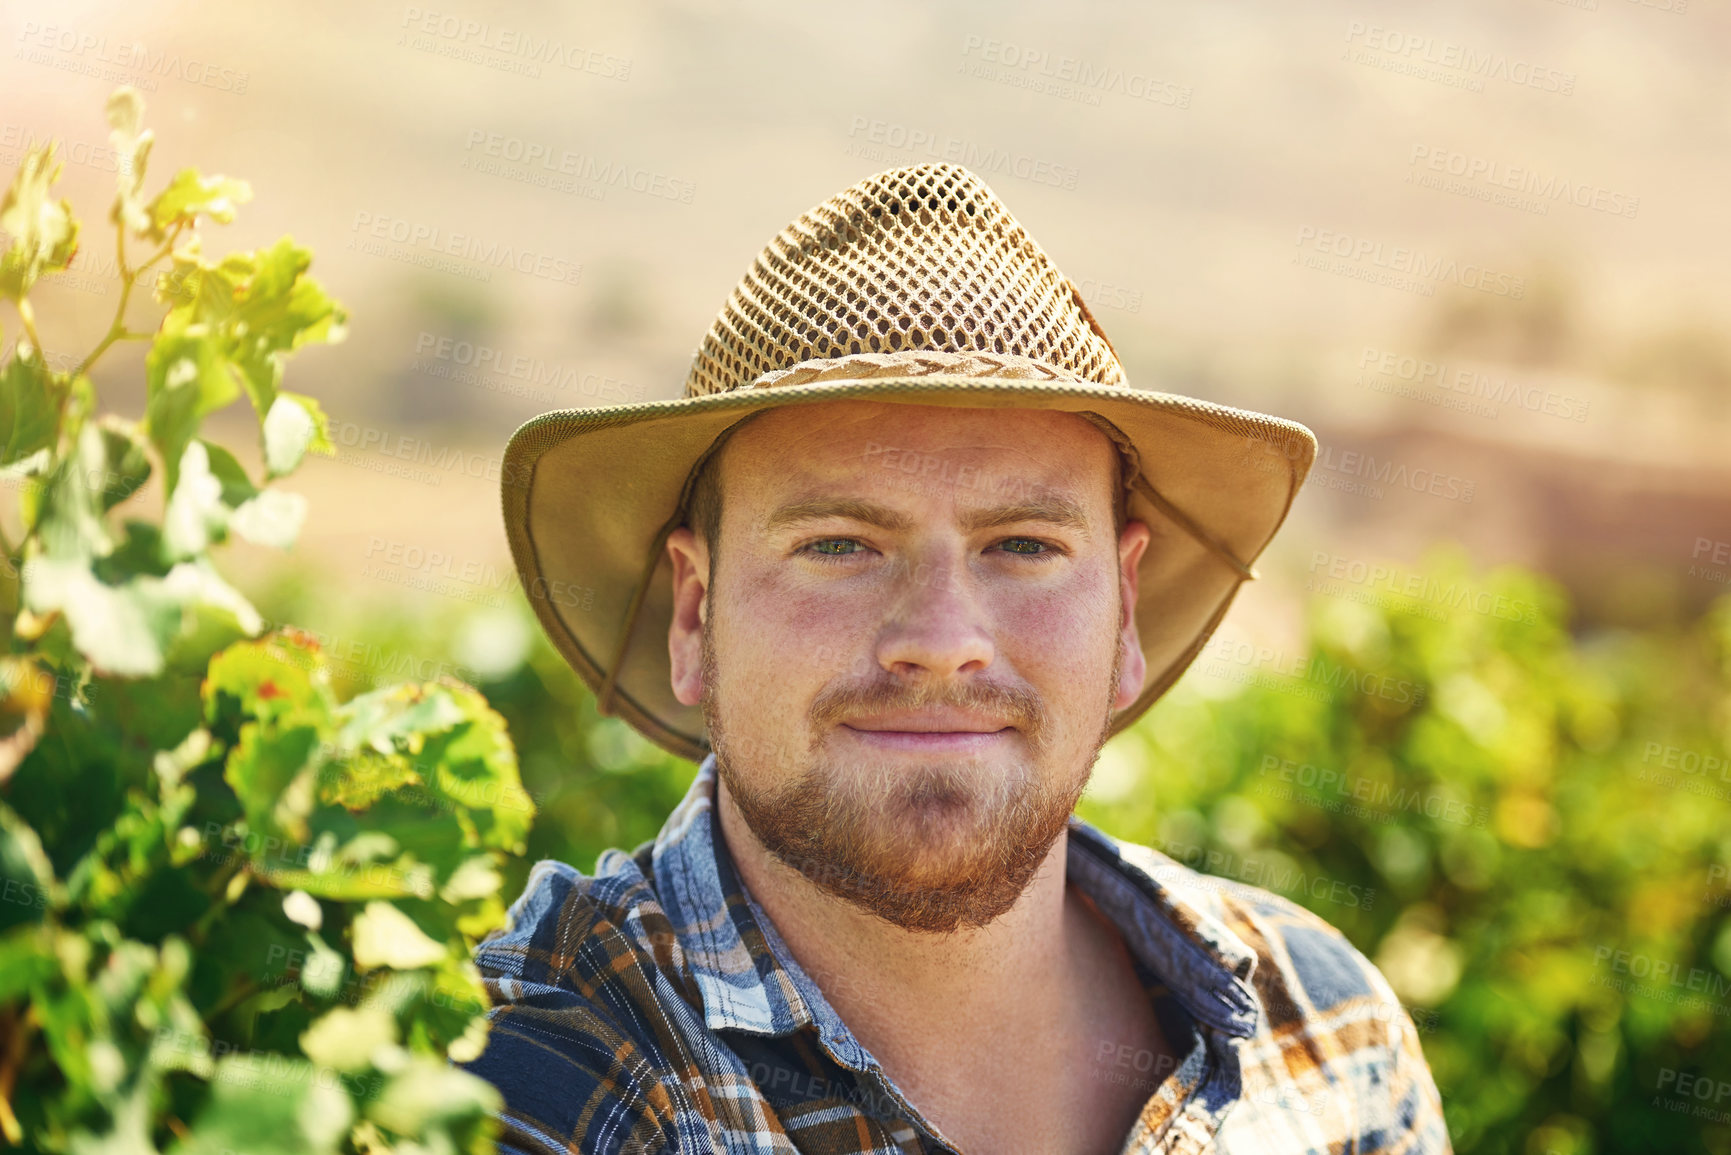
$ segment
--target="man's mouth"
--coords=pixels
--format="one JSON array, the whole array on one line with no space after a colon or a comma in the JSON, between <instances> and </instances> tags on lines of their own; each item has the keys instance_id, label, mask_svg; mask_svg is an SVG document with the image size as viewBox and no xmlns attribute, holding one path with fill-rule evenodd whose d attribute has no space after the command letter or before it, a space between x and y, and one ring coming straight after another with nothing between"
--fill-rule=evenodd
<instances>
[{"instance_id":1,"label":"man's mouth","mask_svg":"<svg viewBox=\"0 0 1731 1155\"><path fill-rule=\"evenodd\" d=\"M919 711L888 712L854 718L842 723L841 728L857 740L874 748L922 753L966 753L983 751L1007 740L1018 731L1001 718L966 710L923 710Z\"/></svg>"}]
</instances>

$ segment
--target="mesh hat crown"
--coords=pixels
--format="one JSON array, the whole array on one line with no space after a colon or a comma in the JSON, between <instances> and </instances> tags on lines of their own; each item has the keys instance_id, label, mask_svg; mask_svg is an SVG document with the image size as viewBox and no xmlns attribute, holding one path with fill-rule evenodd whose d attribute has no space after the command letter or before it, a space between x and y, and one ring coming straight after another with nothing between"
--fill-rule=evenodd
<instances>
[{"instance_id":1,"label":"mesh hat crown","mask_svg":"<svg viewBox=\"0 0 1731 1155\"><path fill-rule=\"evenodd\" d=\"M929 352L1024 357L1075 379L1119 386L1126 379L1114 351L1073 286L982 181L965 168L939 164L892 170L866 180L800 216L771 241L733 292L697 351L686 385L686 397L744 387L762 376L800 363L855 355Z\"/></svg>"},{"instance_id":2,"label":"mesh hat crown","mask_svg":"<svg viewBox=\"0 0 1731 1155\"><path fill-rule=\"evenodd\" d=\"M939 164L891 170L866 179L801 215L770 241L732 292L697 350L682 396L666 401L549 412L519 427L507 448L502 475L506 532L525 591L551 640L596 693L601 712L618 714L663 748L697 761L709 748L701 712L672 695L668 642L673 593L665 539L686 520L692 485L702 465L742 422L770 408L850 400L972 408L1044 408L1075 413L1101 430L1121 453L1126 514L1149 525L1152 539L1141 561L1136 619L1149 674L1138 701L1113 716L1114 733L1133 722L1182 674L1205 643L1283 519L1315 455L1315 438L1302 425L1201 400L1130 387L1112 346L1073 285L984 183L963 167Z\"/></svg>"}]
</instances>

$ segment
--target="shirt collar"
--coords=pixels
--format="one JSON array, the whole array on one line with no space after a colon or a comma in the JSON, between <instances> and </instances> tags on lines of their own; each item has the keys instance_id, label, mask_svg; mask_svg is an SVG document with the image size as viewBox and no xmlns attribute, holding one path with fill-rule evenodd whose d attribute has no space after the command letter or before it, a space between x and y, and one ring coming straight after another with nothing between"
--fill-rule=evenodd
<instances>
[{"instance_id":1,"label":"shirt collar","mask_svg":"<svg viewBox=\"0 0 1731 1155\"><path fill-rule=\"evenodd\" d=\"M714 814L716 767L712 752L657 837L652 854L656 889L677 936L700 995L708 1028L777 1036L815 1025L821 1040L844 1060L865 1061L865 1053L785 946L770 920L750 897L737 874ZM1250 980L1256 964L1256 954L1218 919L1159 880L1188 878L1188 869L1152 850L1118 842L1074 816L1069 823L1067 875L1119 929L1134 956L1165 983L1174 996L1200 1023L1233 1037L1246 1037L1256 1031L1261 1010Z\"/></svg>"}]
</instances>

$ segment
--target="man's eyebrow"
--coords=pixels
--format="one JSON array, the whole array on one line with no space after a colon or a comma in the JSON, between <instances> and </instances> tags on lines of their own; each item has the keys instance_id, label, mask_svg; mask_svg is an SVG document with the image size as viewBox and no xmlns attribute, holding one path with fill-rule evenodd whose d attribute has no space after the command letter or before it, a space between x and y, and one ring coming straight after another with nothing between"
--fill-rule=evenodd
<instances>
[{"instance_id":1,"label":"man's eyebrow","mask_svg":"<svg viewBox=\"0 0 1731 1155\"><path fill-rule=\"evenodd\" d=\"M1089 528L1085 511L1078 503L1062 495L1052 494L1030 501L1001 506L963 510L958 519L962 529L970 531L1025 522L1043 522L1084 532Z\"/></svg>"},{"instance_id":2,"label":"man's eyebrow","mask_svg":"<svg viewBox=\"0 0 1731 1155\"><path fill-rule=\"evenodd\" d=\"M856 521L894 532L912 529L914 522L908 515L873 502L856 499L812 499L794 502L776 509L765 521L765 531L812 521L836 518ZM1043 522L1084 532L1088 529L1088 520L1082 507L1070 498L1053 494L1029 501L999 506L962 510L958 518L961 528L969 532L1025 522Z\"/></svg>"},{"instance_id":3,"label":"man's eyebrow","mask_svg":"<svg viewBox=\"0 0 1731 1155\"><path fill-rule=\"evenodd\" d=\"M857 499L813 499L799 501L782 506L771 513L763 526L767 531L810 521L838 518L857 521L891 531L903 531L912 528L913 520L905 514L875 503Z\"/></svg>"}]
</instances>

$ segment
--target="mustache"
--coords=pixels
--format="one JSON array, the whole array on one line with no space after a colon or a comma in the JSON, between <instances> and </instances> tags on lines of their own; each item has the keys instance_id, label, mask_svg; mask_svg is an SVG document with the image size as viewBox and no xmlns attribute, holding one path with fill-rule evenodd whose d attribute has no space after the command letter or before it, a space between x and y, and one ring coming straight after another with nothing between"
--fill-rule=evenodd
<instances>
[{"instance_id":1,"label":"mustache","mask_svg":"<svg viewBox=\"0 0 1731 1155\"><path fill-rule=\"evenodd\" d=\"M1030 688L983 681L958 682L922 676L915 679L880 678L861 683L837 683L826 687L814 700L807 714L815 732L820 733L858 714L945 707L987 713L1018 729L1034 746L1044 748L1048 734L1048 712L1041 696Z\"/></svg>"}]
</instances>

